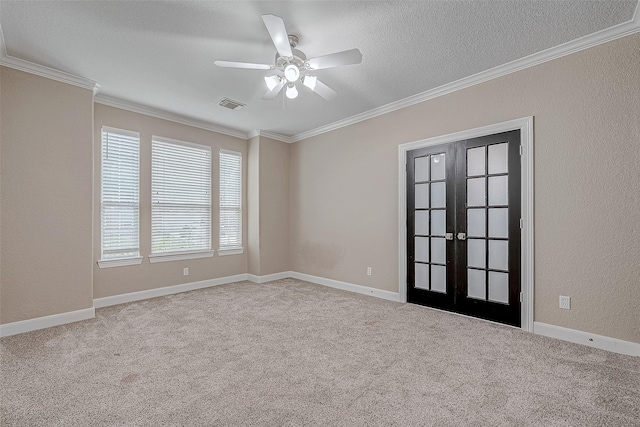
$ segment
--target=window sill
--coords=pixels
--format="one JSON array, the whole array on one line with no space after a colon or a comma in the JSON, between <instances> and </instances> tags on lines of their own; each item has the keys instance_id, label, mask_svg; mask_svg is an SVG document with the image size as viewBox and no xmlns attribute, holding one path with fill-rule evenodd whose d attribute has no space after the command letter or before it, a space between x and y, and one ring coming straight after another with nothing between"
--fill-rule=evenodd
<instances>
[{"instance_id":1,"label":"window sill","mask_svg":"<svg viewBox=\"0 0 640 427\"><path fill-rule=\"evenodd\" d=\"M126 266L134 265L138 265L142 263L143 257L135 257L133 258L114 259L106 260L101 260L97 261L99 268L108 268Z\"/></svg>"},{"instance_id":2,"label":"window sill","mask_svg":"<svg viewBox=\"0 0 640 427\"><path fill-rule=\"evenodd\" d=\"M213 257L214 251L187 252L178 253L156 254L149 255L149 259L150 263L154 263L174 261L193 259L205 258L209 257Z\"/></svg>"},{"instance_id":3,"label":"window sill","mask_svg":"<svg viewBox=\"0 0 640 427\"><path fill-rule=\"evenodd\" d=\"M240 247L242 248L225 249L221 249L218 251L218 255L221 256L237 255L245 253L244 252L244 248Z\"/></svg>"}]
</instances>

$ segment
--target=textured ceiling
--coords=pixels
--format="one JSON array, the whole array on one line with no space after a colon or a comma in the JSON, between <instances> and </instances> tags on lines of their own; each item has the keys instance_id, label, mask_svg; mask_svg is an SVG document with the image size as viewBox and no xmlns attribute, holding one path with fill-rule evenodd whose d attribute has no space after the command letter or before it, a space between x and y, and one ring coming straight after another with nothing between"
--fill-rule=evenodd
<instances>
[{"instance_id":1,"label":"textured ceiling","mask_svg":"<svg viewBox=\"0 0 640 427\"><path fill-rule=\"evenodd\" d=\"M633 19L637 1L586 1L582 0L542 1L306 1L110 2L4 1L0 2L0 22L8 55L96 81L100 86L100 94L244 131L261 130L287 135L295 135L339 121ZM274 14L283 18L289 33L300 36L299 49L311 57L358 47L363 55L363 64L316 71L317 77L339 93L336 99L328 102L302 87L296 100L263 101L266 71L217 68L212 62L217 59L272 64L276 52L261 18L262 14ZM216 105L223 96L248 104L239 111L228 110Z\"/></svg>"}]
</instances>

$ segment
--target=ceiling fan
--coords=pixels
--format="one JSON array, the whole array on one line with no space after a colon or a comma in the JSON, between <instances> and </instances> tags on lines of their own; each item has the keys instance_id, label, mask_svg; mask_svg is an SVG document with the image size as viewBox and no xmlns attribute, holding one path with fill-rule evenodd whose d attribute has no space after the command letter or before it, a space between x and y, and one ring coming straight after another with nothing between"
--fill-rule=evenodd
<instances>
[{"instance_id":1,"label":"ceiling fan","mask_svg":"<svg viewBox=\"0 0 640 427\"><path fill-rule=\"evenodd\" d=\"M285 95L291 100L298 96L297 86L298 82L316 93L326 100L330 100L336 97L337 93L310 73L316 70L331 68L346 65L358 64L362 62L362 54L357 48L308 59L304 53L296 49L299 39L294 35L288 35L282 18L274 15L263 15L262 18L277 51L274 65L217 60L213 63L220 67L232 68L266 70L272 70L276 72L264 78L268 89L262 98L266 100L273 99L286 87Z\"/></svg>"}]
</instances>

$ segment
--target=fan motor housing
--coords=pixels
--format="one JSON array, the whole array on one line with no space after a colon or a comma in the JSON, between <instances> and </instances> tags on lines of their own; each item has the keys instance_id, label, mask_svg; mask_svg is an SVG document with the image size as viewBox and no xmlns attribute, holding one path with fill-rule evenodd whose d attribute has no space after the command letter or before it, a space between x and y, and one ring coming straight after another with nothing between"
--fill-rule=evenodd
<instances>
[{"instance_id":1,"label":"fan motor housing","mask_svg":"<svg viewBox=\"0 0 640 427\"><path fill-rule=\"evenodd\" d=\"M301 51L296 49L292 49L293 57L290 59L283 57L278 53L276 53L275 60L275 64L276 68L282 69L288 65L293 64L297 66L301 70L306 68L305 65L307 58L305 54Z\"/></svg>"}]
</instances>

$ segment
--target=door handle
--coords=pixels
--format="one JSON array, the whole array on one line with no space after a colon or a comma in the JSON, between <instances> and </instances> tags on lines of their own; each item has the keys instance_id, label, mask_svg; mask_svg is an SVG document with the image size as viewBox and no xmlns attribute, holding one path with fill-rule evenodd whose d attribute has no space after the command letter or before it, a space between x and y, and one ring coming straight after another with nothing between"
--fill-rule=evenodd
<instances>
[{"instance_id":1,"label":"door handle","mask_svg":"<svg viewBox=\"0 0 640 427\"><path fill-rule=\"evenodd\" d=\"M466 234L464 233L458 233L457 236L458 240L464 241L465 239L466 241Z\"/></svg>"},{"instance_id":2,"label":"door handle","mask_svg":"<svg viewBox=\"0 0 640 427\"><path fill-rule=\"evenodd\" d=\"M448 240L453 240L453 233L445 233L445 239Z\"/></svg>"}]
</instances>

